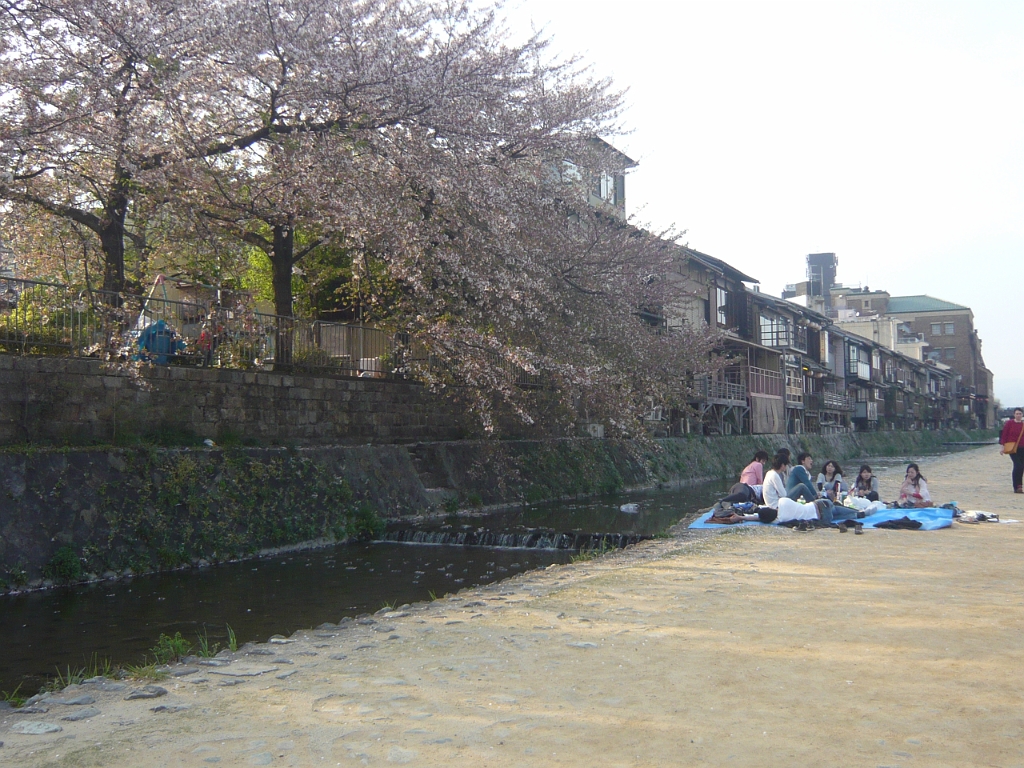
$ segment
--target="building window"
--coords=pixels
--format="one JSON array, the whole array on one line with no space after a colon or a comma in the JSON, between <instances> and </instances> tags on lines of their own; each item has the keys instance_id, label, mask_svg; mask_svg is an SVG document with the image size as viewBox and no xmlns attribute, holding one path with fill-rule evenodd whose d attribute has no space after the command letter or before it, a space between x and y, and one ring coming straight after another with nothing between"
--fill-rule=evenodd
<instances>
[{"instance_id":1,"label":"building window","mask_svg":"<svg viewBox=\"0 0 1024 768\"><path fill-rule=\"evenodd\" d=\"M883 389L877 388L874 391L875 401L884 401L885 397Z\"/></svg>"},{"instance_id":2,"label":"building window","mask_svg":"<svg viewBox=\"0 0 1024 768\"><path fill-rule=\"evenodd\" d=\"M942 335L942 323L930 323L930 331L932 336L937 336Z\"/></svg>"},{"instance_id":3,"label":"building window","mask_svg":"<svg viewBox=\"0 0 1024 768\"><path fill-rule=\"evenodd\" d=\"M716 288L717 300L717 318L718 324L724 326L728 324L727 309L728 293L722 288Z\"/></svg>"},{"instance_id":4,"label":"building window","mask_svg":"<svg viewBox=\"0 0 1024 768\"><path fill-rule=\"evenodd\" d=\"M956 348L944 348L943 353L943 359L948 360L955 360L955 356Z\"/></svg>"},{"instance_id":5,"label":"building window","mask_svg":"<svg viewBox=\"0 0 1024 768\"><path fill-rule=\"evenodd\" d=\"M945 335L955 335L955 324L950 322L944 323L944 331Z\"/></svg>"},{"instance_id":6,"label":"building window","mask_svg":"<svg viewBox=\"0 0 1024 768\"><path fill-rule=\"evenodd\" d=\"M871 309L871 301L866 299L863 303L863 309L866 311Z\"/></svg>"},{"instance_id":7,"label":"building window","mask_svg":"<svg viewBox=\"0 0 1024 768\"><path fill-rule=\"evenodd\" d=\"M761 314L760 319L761 344L770 347L776 347L789 346L790 340L789 325L787 319Z\"/></svg>"}]
</instances>

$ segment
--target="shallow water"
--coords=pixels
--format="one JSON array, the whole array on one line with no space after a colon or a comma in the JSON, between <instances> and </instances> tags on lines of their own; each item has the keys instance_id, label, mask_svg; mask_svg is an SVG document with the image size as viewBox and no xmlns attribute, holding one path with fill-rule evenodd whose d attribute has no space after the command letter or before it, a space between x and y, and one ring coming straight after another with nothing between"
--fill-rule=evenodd
<instances>
[{"instance_id":1,"label":"shallow water","mask_svg":"<svg viewBox=\"0 0 1024 768\"><path fill-rule=\"evenodd\" d=\"M87 666L92 658L109 659L115 664L139 663L161 633L180 633L195 644L198 633L206 633L211 643L227 644L227 624L235 631L238 642L256 641L379 609L386 603L396 605L424 600L466 587L494 582L525 571L571 560L572 550L384 543L368 543L335 546L248 561L4 597L0 599L0 689L10 691L21 683L23 692L32 693L57 670ZM423 523L423 530L479 529L514 532L538 529L592 533L625 533L649 537L708 504L724 484L718 483L674 491L633 493L599 499L559 502L470 517L455 517ZM634 514L620 512L621 504L636 502L640 510Z\"/></svg>"}]
</instances>

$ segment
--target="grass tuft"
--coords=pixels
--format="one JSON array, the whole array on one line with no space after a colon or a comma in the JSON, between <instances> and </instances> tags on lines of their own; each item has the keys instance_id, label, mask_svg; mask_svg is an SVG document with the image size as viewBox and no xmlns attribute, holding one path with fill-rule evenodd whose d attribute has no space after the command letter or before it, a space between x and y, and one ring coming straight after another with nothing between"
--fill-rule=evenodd
<instances>
[{"instance_id":1,"label":"grass tuft","mask_svg":"<svg viewBox=\"0 0 1024 768\"><path fill-rule=\"evenodd\" d=\"M198 648L196 653L199 657L208 658L215 656L218 652L220 648L220 643L214 643L211 646L206 628L204 626L203 633L197 633Z\"/></svg>"},{"instance_id":2,"label":"grass tuft","mask_svg":"<svg viewBox=\"0 0 1024 768\"><path fill-rule=\"evenodd\" d=\"M571 563L578 563L590 561L602 556L616 549L603 541L599 547L587 550L582 550L571 557Z\"/></svg>"},{"instance_id":3,"label":"grass tuft","mask_svg":"<svg viewBox=\"0 0 1024 768\"><path fill-rule=\"evenodd\" d=\"M125 670L126 674L130 677L137 680L142 680L157 681L165 679L169 676L167 672L158 668L157 663L144 663L139 665L126 665Z\"/></svg>"},{"instance_id":4,"label":"grass tuft","mask_svg":"<svg viewBox=\"0 0 1024 768\"><path fill-rule=\"evenodd\" d=\"M159 635L157 644L149 650L157 664L167 664L179 661L193 651L193 645L177 631L173 637L163 633Z\"/></svg>"},{"instance_id":5,"label":"grass tuft","mask_svg":"<svg viewBox=\"0 0 1024 768\"><path fill-rule=\"evenodd\" d=\"M0 691L0 700L1 700L10 704L16 708L19 708L24 705L27 697L20 695L22 684L20 683L14 690L9 692L5 690Z\"/></svg>"}]
</instances>

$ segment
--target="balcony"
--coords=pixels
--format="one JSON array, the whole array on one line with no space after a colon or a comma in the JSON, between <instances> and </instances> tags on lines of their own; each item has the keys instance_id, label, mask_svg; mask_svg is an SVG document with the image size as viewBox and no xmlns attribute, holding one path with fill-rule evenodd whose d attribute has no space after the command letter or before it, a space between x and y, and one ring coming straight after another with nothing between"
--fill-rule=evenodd
<instances>
[{"instance_id":1,"label":"balcony","mask_svg":"<svg viewBox=\"0 0 1024 768\"><path fill-rule=\"evenodd\" d=\"M825 410L837 412L852 412L854 409L854 399L843 394L831 391L823 391L816 393L807 395L806 400L808 410Z\"/></svg>"},{"instance_id":2,"label":"balcony","mask_svg":"<svg viewBox=\"0 0 1024 768\"><path fill-rule=\"evenodd\" d=\"M871 381L871 367L869 363L860 361L851 369L859 379L866 381Z\"/></svg>"},{"instance_id":3,"label":"balcony","mask_svg":"<svg viewBox=\"0 0 1024 768\"><path fill-rule=\"evenodd\" d=\"M785 399L787 407L804 408L804 393L801 387L788 385L785 388Z\"/></svg>"},{"instance_id":4,"label":"balcony","mask_svg":"<svg viewBox=\"0 0 1024 768\"><path fill-rule=\"evenodd\" d=\"M876 402L857 402L856 404L854 416L857 418L867 419L869 421L878 421L878 407Z\"/></svg>"},{"instance_id":5,"label":"balcony","mask_svg":"<svg viewBox=\"0 0 1024 768\"><path fill-rule=\"evenodd\" d=\"M784 383L783 376L780 372L754 367L749 367L748 374L749 390L750 394L773 396L782 398L784 392Z\"/></svg>"},{"instance_id":6,"label":"balcony","mask_svg":"<svg viewBox=\"0 0 1024 768\"><path fill-rule=\"evenodd\" d=\"M746 405L747 399L747 387L741 384L717 380L706 376L695 377L694 386L694 392L696 396L704 401L731 404Z\"/></svg>"}]
</instances>

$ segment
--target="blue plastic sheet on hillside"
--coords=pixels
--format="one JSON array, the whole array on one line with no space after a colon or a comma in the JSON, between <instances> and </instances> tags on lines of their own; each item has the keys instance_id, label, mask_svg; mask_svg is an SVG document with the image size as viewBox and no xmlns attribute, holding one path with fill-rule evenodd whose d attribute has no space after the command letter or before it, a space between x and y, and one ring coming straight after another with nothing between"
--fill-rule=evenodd
<instances>
[{"instance_id":1,"label":"blue plastic sheet on hillside","mask_svg":"<svg viewBox=\"0 0 1024 768\"><path fill-rule=\"evenodd\" d=\"M878 523L907 517L922 523L920 530L935 530L951 527L953 516L953 510L941 508L923 508L921 509L890 509L882 510L867 517L856 521L863 524L865 528L874 528ZM728 525L709 523L712 512L708 511L687 527L694 529L718 529L742 526L756 526L765 524L755 521ZM769 525L778 525L774 523Z\"/></svg>"}]
</instances>

